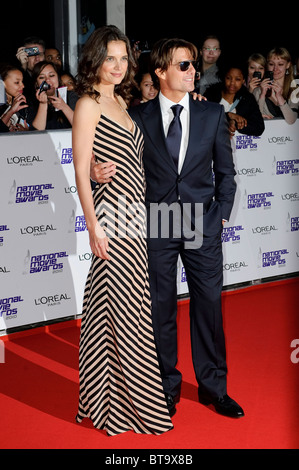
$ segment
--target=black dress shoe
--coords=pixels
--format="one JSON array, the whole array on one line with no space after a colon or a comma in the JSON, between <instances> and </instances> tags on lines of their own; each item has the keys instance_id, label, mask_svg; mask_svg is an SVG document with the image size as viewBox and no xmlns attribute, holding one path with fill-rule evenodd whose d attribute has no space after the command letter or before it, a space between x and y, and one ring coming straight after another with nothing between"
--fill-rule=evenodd
<instances>
[{"instance_id":1,"label":"black dress shoe","mask_svg":"<svg viewBox=\"0 0 299 470\"><path fill-rule=\"evenodd\" d=\"M173 396L169 394L166 393L165 395L167 407L169 412L170 417L174 416L175 412L176 414L175 400Z\"/></svg>"},{"instance_id":2,"label":"black dress shoe","mask_svg":"<svg viewBox=\"0 0 299 470\"><path fill-rule=\"evenodd\" d=\"M199 402L205 405L209 405L212 404L215 408L216 412L222 415L233 418L239 418L244 416L244 412L242 408L238 405L239 404L227 395L225 395L222 397L208 397L204 395L199 394Z\"/></svg>"}]
</instances>

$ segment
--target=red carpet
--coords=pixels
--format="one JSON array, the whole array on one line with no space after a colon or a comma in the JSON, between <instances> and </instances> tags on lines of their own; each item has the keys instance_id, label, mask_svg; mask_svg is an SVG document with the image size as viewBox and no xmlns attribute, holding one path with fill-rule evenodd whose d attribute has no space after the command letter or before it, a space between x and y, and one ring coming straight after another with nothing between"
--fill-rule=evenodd
<instances>
[{"instance_id":1,"label":"red carpet","mask_svg":"<svg viewBox=\"0 0 299 470\"><path fill-rule=\"evenodd\" d=\"M228 375L228 393L240 403L245 412L245 418L234 420L217 415L212 408L200 405L197 400L197 390L191 362L189 336L188 301L179 302L178 326L179 330L179 367L183 374L182 396L173 420L175 429L161 436L135 435L132 431L109 439L104 432L95 430L87 419L80 426L73 421L77 410L78 382L78 356L79 322L71 321L2 338L5 342L5 363L0 364L0 449L299 449L299 412L298 408L299 364L291 361L291 341L299 337L298 295L299 278L294 278L223 293L224 321L227 347ZM299 358L299 352L293 356Z\"/></svg>"}]
</instances>

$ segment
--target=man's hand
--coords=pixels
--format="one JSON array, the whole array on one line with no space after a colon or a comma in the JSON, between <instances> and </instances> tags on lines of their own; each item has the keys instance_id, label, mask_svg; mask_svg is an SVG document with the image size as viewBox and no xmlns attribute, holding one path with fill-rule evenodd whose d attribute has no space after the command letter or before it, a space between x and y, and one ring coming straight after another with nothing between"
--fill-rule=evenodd
<instances>
[{"instance_id":1,"label":"man's hand","mask_svg":"<svg viewBox=\"0 0 299 470\"><path fill-rule=\"evenodd\" d=\"M16 55L17 59L20 61L21 65L24 70L27 70L28 60L28 54L24 51L25 47L23 46L19 48L18 49Z\"/></svg>"},{"instance_id":2,"label":"man's hand","mask_svg":"<svg viewBox=\"0 0 299 470\"><path fill-rule=\"evenodd\" d=\"M195 93L197 92L192 92L191 94L193 98L193 100L197 100L202 101L202 100L207 101L207 98L200 94Z\"/></svg>"},{"instance_id":3,"label":"man's hand","mask_svg":"<svg viewBox=\"0 0 299 470\"><path fill-rule=\"evenodd\" d=\"M94 155L92 155L91 161L90 172L90 176L92 180L98 183L102 184L111 182L113 177L116 173L116 166L113 162L108 162L96 163Z\"/></svg>"}]
</instances>

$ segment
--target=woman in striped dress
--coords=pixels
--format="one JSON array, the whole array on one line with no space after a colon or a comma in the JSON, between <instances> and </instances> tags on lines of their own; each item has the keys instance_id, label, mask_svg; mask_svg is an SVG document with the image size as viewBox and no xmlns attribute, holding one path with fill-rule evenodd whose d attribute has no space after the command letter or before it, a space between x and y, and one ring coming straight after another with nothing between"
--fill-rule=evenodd
<instances>
[{"instance_id":1,"label":"woman in striped dress","mask_svg":"<svg viewBox=\"0 0 299 470\"><path fill-rule=\"evenodd\" d=\"M79 362L80 389L77 422L81 422L83 418L90 417L96 429L105 429L108 435L114 435L130 430L137 433L160 434L173 428L165 400L155 346L152 325L145 235L144 174L142 163L143 137L139 129L126 112L125 100L128 96L135 70L128 39L115 26L106 26L95 31L86 44L79 65L79 82L78 91L81 97L76 106L73 124L73 155L78 193L88 229L93 256L84 294L80 341ZM96 186L92 194L90 182L90 161L93 153L97 162L114 162L118 171L112 181Z\"/></svg>"}]
</instances>

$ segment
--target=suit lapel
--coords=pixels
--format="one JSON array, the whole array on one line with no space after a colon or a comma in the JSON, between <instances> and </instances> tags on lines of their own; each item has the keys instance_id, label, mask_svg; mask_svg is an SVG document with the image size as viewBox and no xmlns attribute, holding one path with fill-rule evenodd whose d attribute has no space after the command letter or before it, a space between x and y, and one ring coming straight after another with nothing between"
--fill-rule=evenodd
<instances>
[{"instance_id":1,"label":"suit lapel","mask_svg":"<svg viewBox=\"0 0 299 470\"><path fill-rule=\"evenodd\" d=\"M183 166L181 172L182 175L195 154L198 154L198 150L201 141L204 136L205 129L206 123L205 116L205 112L207 107L204 101L199 103L190 96L190 104L189 102L190 110L189 138L188 146L185 157Z\"/></svg>"},{"instance_id":2,"label":"suit lapel","mask_svg":"<svg viewBox=\"0 0 299 470\"><path fill-rule=\"evenodd\" d=\"M166 141L163 128L162 117L159 102L159 98L157 97L148 103L148 106L143 109L142 114L142 118L144 125L144 131L147 135L150 140L157 150L162 159L164 159L166 164L170 166L176 172L176 168L172 158L169 154L166 145Z\"/></svg>"}]
</instances>

